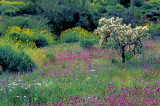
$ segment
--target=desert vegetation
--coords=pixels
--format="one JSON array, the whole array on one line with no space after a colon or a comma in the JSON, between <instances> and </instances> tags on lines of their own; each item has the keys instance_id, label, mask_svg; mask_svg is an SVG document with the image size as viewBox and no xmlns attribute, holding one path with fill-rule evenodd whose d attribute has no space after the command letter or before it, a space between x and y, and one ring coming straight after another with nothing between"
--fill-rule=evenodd
<instances>
[{"instance_id":1,"label":"desert vegetation","mask_svg":"<svg viewBox=\"0 0 160 106\"><path fill-rule=\"evenodd\" d=\"M0 106L83 106L100 106L98 105L107 106L137 106L160 105L160 32L160 0L1 0L0 3Z\"/></svg>"}]
</instances>

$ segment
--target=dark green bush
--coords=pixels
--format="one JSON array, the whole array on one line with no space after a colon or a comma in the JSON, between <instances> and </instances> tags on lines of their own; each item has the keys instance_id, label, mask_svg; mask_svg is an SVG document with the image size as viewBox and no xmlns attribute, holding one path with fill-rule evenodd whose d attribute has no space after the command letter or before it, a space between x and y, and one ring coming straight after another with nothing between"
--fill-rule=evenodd
<instances>
[{"instance_id":1,"label":"dark green bush","mask_svg":"<svg viewBox=\"0 0 160 106\"><path fill-rule=\"evenodd\" d=\"M120 0L97 0L95 1L91 0L93 1L90 0L91 3L92 1L96 4L99 4L104 6L109 5L115 5L120 2L118 1Z\"/></svg>"},{"instance_id":2,"label":"dark green bush","mask_svg":"<svg viewBox=\"0 0 160 106\"><path fill-rule=\"evenodd\" d=\"M65 0L61 1L57 0L51 0L47 1L45 0L41 0L36 2L37 11L42 15L46 17L50 20L49 24L52 25L52 33L54 33L59 36L61 33L63 31L70 28L77 26L79 26L89 31L93 31L97 26L98 21L100 18L102 14L104 6L102 6L94 7L94 5L92 6L93 8L92 11L89 11L88 5L86 1L85 3L85 0Z\"/></svg>"},{"instance_id":3,"label":"dark green bush","mask_svg":"<svg viewBox=\"0 0 160 106\"><path fill-rule=\"evenodd\" d=\"M135 0L135 6L139 7L143 5L145 0Z\"/></svg>"},{"instance_id":4,"label":"dark green bush","mask_svg":"<svg viewBox=\"0 0 160 106\"><path fill-rule=\"evenodd\" d=\"M52 34L53 39L56 41L60 40L59 39L58 35L54 34Z\"/></svg>"},{"instance_id":5,"label":"dark green bush","mask_svg":"<svg viewBox=\"0 0 160 106\"><path fill-rule=\"evenodd\" d=\"M81 48L85 49L88 48L86 49L91 49L92 48L94 44L93 40L85 39L84 40L80 40L80 47L83 47Z\"/></svg>"},{"instance_id":6,"label":"dark green bush","mask_svg":"<svg viewBox=\"0 0 160 106\"><path fill-rule=\"evenodd\" d=\"M17 72L28 71L32 71L35 67L36 69L36 65L35 64L27 54L23 51L22 50L16 51L8 44L4 44L0 45L0 66L2 67L3 71L7 70L7 69L12 72Z\"/></svg>"},{"instance_id":7,"label":"dark green bush","mask_svg":"<svg viewBox=\"0 0 160 106\"><path fill-rule=\"evenodd\" d=\"M120 4L121 4L125 7L129 7L130 5L130 0L120 0Z\"/></svg>"},{"instance_id":8,"label":"dark green bush","mask_svg":"<svg viewBox=\"0 0 160 106\"><path fill-rule=\"evenodd\" d=\"M49 46L48 39L47 41L46 37L42 36L38 36L33 42L35 42L35 44L38 48L47 46L48 44Z\"/></svg>"},{"instance_id":9,"label":"dark green bush","mask_svg":"<svg viewBox=\"0 0 160 106\"><path fill-rule=\"evenodd\" d=\"M102 14L106 12L106 10L105 6L97 4L91 3L86 4L88 5L86 8L88 12L88 18L87 16L88 20L87 20L89 23L90 30L89 28L85 30L92 31L93 31L94 28L95 30L98 24L98 20L101 18Z\"/></svg>"},{"instance_id":10,"label":"dark green bush","mask_svg":"<svg viewBox=\"0 0 160 106\"><path fill-rule=\"evenodd\" d=\"M156 0L152 1L149 1L149 3L147 3L153 7L152 9L155 10L159 10L160 8L160 1L159 0L155 1Z\"/></svg>"},{"instance_id":11,"label":"dark green bush","mask_svg":"<svg viewBox=\"0 0 160 106\"><path fill-rule=\"evenodd\" d=\"M63 43L72 43L79 42L79 39L76 37L71 37L71 36L67 38L62 40Z\"/></svg>"},{"instance_id":12,"label":"dark green bush","mask_svg":"<svg viewBox=\"0 0 160 106\"><path fill-rule=\"evenodd\" d=\"M143 9L149 9L153 8L152 5L148 4L145 3L145 4L140 7Z\"/></svg>"},{"instance_id":13,"label":"dark green bush","mask_svg":"<svg viewBox=\"0 0 160 106\"><path fill-rule=\"evenodd\" d=\"M104 17L109 18L114 17L118 17L123 18L123 19L122 23L125 24L129 24L129 19L128 12L129 10L122 5L118 4L114 6L108 6L106 7L107 13L104 14Z\"/></svg>"},{"instance_id":14,"label":"dark green bush","mask_svg":"<svg viewBox=\"0 0 160 106\"><path fill-rule=\"evenodd\" d=\"M14 11L16 10L8 9L4 11L3 10L2 15L12 16L15 16L16 12Z\"/></svg>"},{"instance_id":15,"label":"dark green bush","mask_svg":"<svg viewBox=\"0 0 160 106\"><path fill-rule=\"evenodd\" d=\"M118 0L121 2L119 3L125 6L123 7L130 7L130 0ZM139 7L143 5L144 4L144 0L135 0L135 6Z\"/></svg>"},{"instance_id":16,"label":"dark green bush","mask_svg":"<svg viewBox=\"0 0 160 106\"><path fill-rule=\"evenodd\" d=\"M154 22L158 21L156 20L160 18L160 10L151 10L144 15L148 18L150 18L150 21L156 21Z\"/></svg>"},{"instance_id":17,"label":"dark green bush","mask_svg":"<svg viewBox=\"0 0 160 106\"><path fill-rule=\"evenodd\" d=\"M33 14L33 15L37 13L35 6L35 4L31 2L27 2L24 6L20 7L19 6L19 11L18 11L15 13L22 14Z\"/></svg>"}]
</instances>

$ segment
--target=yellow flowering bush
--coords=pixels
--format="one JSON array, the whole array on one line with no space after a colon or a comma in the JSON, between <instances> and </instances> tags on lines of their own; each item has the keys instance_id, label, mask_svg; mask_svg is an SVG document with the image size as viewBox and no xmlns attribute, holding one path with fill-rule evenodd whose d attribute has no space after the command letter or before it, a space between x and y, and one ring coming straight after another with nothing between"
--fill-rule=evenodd
<instances>
[{"instance_id":1,"label":"yellow flowering bush","mask_svg":"<svg viewBox=\"0 0 160 106\"><path fill-rule=\"evenodd\" d=\"M2 0L0 2L1 6L12 5L24 4L22 5L26 4L22 1L12 1L14 2L10 1Z\"/></svg>"},{"instance_id":2,"label":"yellow flowering bush","mask_svg":"<svg viewBox=\"0 0 160 106\"><path fill-rule=\"evenodd\" d=\"M88 32L88 31L80 27L73 27L75 28L68 29L62 32L60 36L61 43L62 42L67 42L68 43L73 42L75 41L71 41L72 39L76 41L75 42L78 42L79 40L86 39L99 39L99 36L92 33L93 32Z\"/></svg>"},{"instance_id":3,"label":"yellow flowering bush","mask_svg":"<svg viewBox=\"0 0 160 106\"><path fill-rule=\"evenodd\" d=\"M42 47L53 44L53 37L51 35L51 33L50 33L46 30L28 29L30 28L24 29L26 28L21 29L20 27L14 26L13 27L9 27L6 32L5 36L8 37L13 38L11 39L21 40L22 42L35 43L36 46L38 47Z\"/></svg>"},{"instance_id":4,"label":"yellow flowering bush","mask_svg":"<svg viewBox=\"0 0 160 106\"><path fill-rule=\"evenodd\" d=\"M1 2L0 0L0 7L6 10L9 9L14 9L14 11L18 11L19 9L20 8L25 6L25 3L22 1L15 1L11 2L11 1L2 0Z\"/></svg>"},{"instance_id":5,"label":"yellow flowering bush","mask_svg":"<svg viewBox=\"0 0 160 106\"><path fill-rule=\"evenodd\" d=\"M35 12L35 8L33 3L31 2L16 1L9 1L4 0L0 1L0 6L2 10L6 13L8 12L9 11L10 13L11 10L16 12L17 13L25 13L30 12L34 13ZM5 16L6 15L8 14L5 14Z\"/></svg>"},{"instance_id":6,"label":"yellow flowering bush","mask_svg":"<svg viewBox=\"0 0 160 106\"><path fill-rule=\"evenodd\" d=\"M8 37L8 38L4 36L3 35L0 39L0 46L6 44L7 44L17 52L15 53L20 53L22 51L28 55L35 64L37 69L38 67L38 69L42 67L43 67L43 66L48 60L47 55L46 57L45 52L44 50L40 50L38 47L38 49L36 48L34 43L29 43L23 42L20 40L18 41L14 39L12 39ZM9 61L8 59L7 61Z\"/></svg>"}]
</instances>

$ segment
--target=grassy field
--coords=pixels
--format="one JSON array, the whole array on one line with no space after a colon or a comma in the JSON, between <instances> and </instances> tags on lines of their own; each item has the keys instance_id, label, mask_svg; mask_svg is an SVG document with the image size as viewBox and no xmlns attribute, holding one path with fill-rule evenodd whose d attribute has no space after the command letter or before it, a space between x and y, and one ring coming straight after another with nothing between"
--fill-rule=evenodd
<instances>
[{"instance_id":1,"label":"grassy field","mask_svg":"<svg viewBox=\"0 0 160 106\"><path fill-rule=\"evenodd\" d=\"M13 74L8 72L3 73L0 76L0 105L3 106L27 106L25 105L34 106L55 106L70 105L77 106L92 105L125 106L137 106L160 105L160 40L156 40L148 41L148 40L144 42L144 48L145 50L143 54L138 54L124 64L121 63L121 58L117 50L107 49L101 49L98 44L94 46L92 50L89 50L80 48L79 43L64 44L41 48L46 53L52 53L57 57L54 61L50 59L41 69L33 71L32 73L26 72ZM113 58L116 62L112 63Z\"/></svg>"}]
</instances>

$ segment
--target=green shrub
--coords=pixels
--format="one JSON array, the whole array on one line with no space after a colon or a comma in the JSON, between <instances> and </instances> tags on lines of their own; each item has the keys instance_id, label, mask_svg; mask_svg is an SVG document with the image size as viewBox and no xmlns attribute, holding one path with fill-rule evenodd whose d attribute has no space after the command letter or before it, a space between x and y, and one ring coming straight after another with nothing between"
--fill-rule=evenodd
<instances>
[{"instance_id":1,"label":"green shrub","mask_svg":"<svg viewBox=\"0 0 160 106\"><path fill-rule=\"evenodd\" d=\"M135 0L135 6L139 7L143 5L144 4L144 0Z\"/></svg>"},{"instance_id":2,"label":"green shrub","mask_svg":"<svg viewBox=\"0 0 160 106\"><path fill-rule=\"evenodd\" d=\"M38 48L47 46L48 44L49 46L49 43L45 36L36 36L38 37L34 40L32 41L36 43L35 44Z\"/></svg>"},{"instance_id":3,"label":"green shrub","mask_svg":"<svg viewBox=\"0 0 160 106\"><path fill-rule=\"evenodd\" d=\"M103 6L110 5L115 5L120 2L118 1L120 0L94 0L93 3L103 5Z\"/></svg>"},{"instance_id":4,"label":"green shrub","mask_svg":"<svg viewBox=\"0 0 160 106\"><path fill-rule=\"evenodd\" d=\"M29 29L27 28L26 30L25 28L21 29L20 27L15 27L15 26L13 27L9 27L4 36L4 37L8 38L7 37L14 39L17 39L15 40L29 43L33 42L31 43L35 43L35 44L38 48L43 47L48 45L52 45L53 41L53 37L50 35L53 35L46 30Z\"/></svg>"},{"instance_id":5,"label":"green shrub","mask_svg":"<svg viewBox=\"0 0 160 106\"><path fill-rule=\"evenodd\" d=\"M90 40L94 42L94 44L95 44L99 43L99 39L92 39Z\"/></svg>"},{"instance_id":6,"label":"green shrub","mask_svg":"<svg viewBox=\"0 0 160 106\"><path fill-rule=\"evenodd\" d=\"M119 47L119 45L118 44L114 44L111 40L110 42L107 42L106 47L109 48L118 49Z\"/></svg>"},{"instance_id":7,"label":"green shrub","mask_svg":"<svg viewBox=\"0 0 160 106\"><path fill-rule=\"evenodd\" d=\"M16 13L23 14L36 14L36 12L37 12L35 7L36 5L35 4L31 2L27 2L24 6L19 7L19 11Z\"/></svg>"},{"instance_id":8,"label":"green shrub","mask_svg":"<svg viewBox=\"0 0 160 106\"><path fill-rule=\"evenodd\" d=\"M24 2L20 1L8 1L4 0L6 1L1 1L0 4L0 6L3 10L4 11L12 10L13 11L16 13L19 12L21 7L25 7L26 5ZM7 13L8 13L8 12L7 11ZM13 15L12 14L12 16L13 16Z\"/></svg>"},{"instance_id":9,"label":"green shrub","mask_svg":"<svg viewBox=\"0 0 160 106\"><path fill-rule=\"evenodd\" d=\"M160 6L160 0L150 0L148 4L152 6L153 8L151 9L158 10L160 9L159 4Z\"/></svg>"},{"instance_id":10,"label":"green shrub","mask_svg":"<svg viewBox=\"0 0 160 106\"><path fill-rule=\"evenodd\" d=\"M97 25L98 25L98 21L101 17L104 12L106 12L105 6L99 5L101 4L92 3L88 3L87 5L87 9L89 13L89 17L87 17L88 19L90 30L89 28L86 30L92 31L92 29L96 29Z\"/></svg>"},{"instance_id":11,"label":"green shrub","mask_svg":"<svg viewBox=\"0 0 160 106\"><path fill-rule=\"evenodd\" d=\"M15 15L16 12L14 10L10 9L4 11L3 10L2 15L12 16L16 16Z\"/></svg>"},{"instance_id":12,"label":"green shrub","mask_svg":"<svg viewBox=\"0 0 160 106\"><path fill-rule=\"evenodd\" d=\"M15 26L23 28L36 29L36 28L40 30L48 30L49 32L51 31L51 27L47 25L49 24L46 24L49 22L47 18L43 18L43 16L29 17L24 17L18 16L14 17L2 16L2 20L3 20L0 24L0 31L4 32L9 28L7 27L11 27Z\"/></svg>"},{"instance_id":13,"label":"green shrub","mask_svg":"<svg viewBox=\"0 0 160 106\"><path fill-rule=\"evenodd\" d=\"M153 39L159 36L160 38L160 22L155 24L151 24L149 25L148 23L149 30L150 35L151 33L151 39Z\"/></svg>"},{"instance_id":14,"label":"green shrub","mask_svg":"<svg viewBox=\"0 0 160 106\"><path fill-rule=\"evenodd\" d=\"M74 37L70 36L62 40L62 43L72 43L79 42L79 39L76 37Z\"/></svg>"},{"instance_id":15,"label":"green shrub","mask_svg":"<svg viewBox=\"0 0 160 106\"><path fill-rule=\"evenodd\" d=\"M8 10L10 9L15 11L15 12L19 10L17 7L11 6L4 6L6 7L1 7L1 8L3 11Z\"/></svg>"},{"instance_id":16,"label":"green shrub","mask_svg":"<svg viewBox=\"0 0 160 106\"><path fill-rule=\"evenodd\" d=\"M56 59L56 56L52 53L48 53L46 54L47 58L49 58L53 63Z\"/></svg>"},{"instance_id":17,"label":"green shrub","mask_svg":"<svg viewBox=\"0 0 160 106\"><path fill-rule=\"evenodd\" d=\"M0 46L0 64L2 67L2 68L4 72L7 68L10 71L15 72L30 71L32 71L35 67L36 69L36 65L35 64L31 59L24 51L20 50L18 51L14 50L14 48L8 44L6 43L2 44Z\"/></svg>"},{"instance_id":18,"label":"green shrub","mask_svg":"<svg viewBox=\"0 0 160 106\"><path fill-rule=\"evenodd\" d=\"M106 18L117 17L123 18L122 24L123 23L124 24L128 24L129 23L128 18L128 9L123 6L124 5L118 4L114 6L107 5L109 6L106 6L107 13L104 14L105 19Z\"/></svg>"},{"instance_id":19,"label":"green shrub","mask_svg":"<svg viewBox=\"0 0 160 106\"><path fill-rule=\"evenodd\" d=\"M85 39L84 40L80 40L80 47L83 47L81 48L85 49L88 48L86 49L91 49L92 48L94 44L93 40Z\"/></svg>"},{"instance_id":20,"label":"green shrub","mask_svg":"<svg viewBox=\"0 0 160 106\"><path fill-rule=\"evenodd\" d=\"M130 60L136 55L133 53L129 52L125 52L125 57L126 61Z\"/></svg>"},{"instance_id":21,"label":"green shrub","mask_svg":"<svg viewBox=\"0 0 160 106\"><path fill-rule=\"evenodd\" d=\"M60 40L59 39L58 35L54 34L52 34L53 39L56 41Z\"/></svg>"},{"instance_id":22,"label":"green shrub","mask_svg":"<svg viewBox=\"0 0 160 106\"><path fill-rule=\"evenodd\" d=\"M106 10L109 11L113 9L116 9L118 11L124 11L124 6L120 4L117 4L113 6L110 5L106 6Z\"/></svg>"},{"instance_id":23,"label":"green shrub","mask_svg":"<svg viewBox=\"0 0 160 106\"><path fill-rule=\"evenodd\" d=\"M49 24L52 25L52 33L54 33L59 36L61 33L63 31L70 28L79 26L89 31L93 31L97 26L98 21L102 14L103 10L105 10L104 6L101 5L97 6L91 3L89 3L92 10L89 10L89 5L86 3L89 1L81 0L62 0L64 1L56 0L51 0L47 1L45 0L41 0L41 2L37 1L36 5L38 6L37 11L42 15L46 17L50 20Z\"/></svg>"},{"instance_id":24,"label":"green shrub","mask_svg":"<svg viewBox=\"0 0 160 106\"><path fill-rule=\"evenodd\" d=\"M62 43L67 42L65 43L78 42L79 40L88 39L99 39L99 37L98 36L93 34L92 32L88 32L88 31L80 27L73 27L75 28L68 29L62 32L60 36L60 39Z\"/></svg>"}]
</instances>

